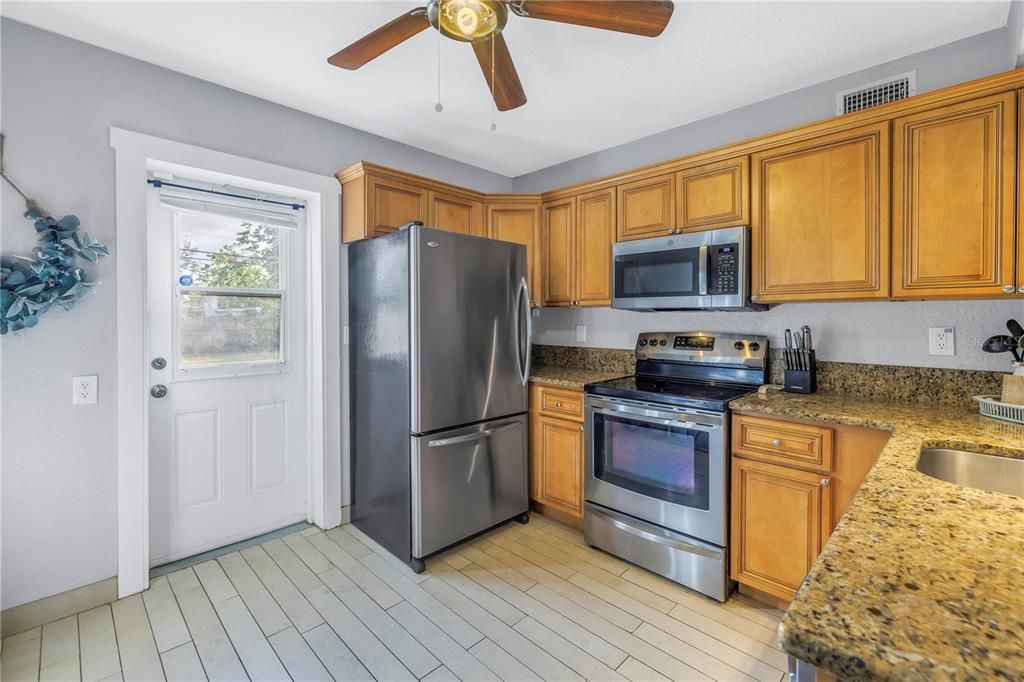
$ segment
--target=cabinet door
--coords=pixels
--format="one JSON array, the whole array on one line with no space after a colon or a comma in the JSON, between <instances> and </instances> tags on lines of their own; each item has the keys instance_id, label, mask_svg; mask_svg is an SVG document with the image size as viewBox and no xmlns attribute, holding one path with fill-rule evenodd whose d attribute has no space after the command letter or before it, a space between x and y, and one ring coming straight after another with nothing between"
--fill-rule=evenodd
<instances>
[{"instance_id":1,"label":"cabinet door","mask_svg":"<svg viewBox=\"0 0 1024 682\"><path fill-rule=\"evenodd\" d=\"M577 266L575 261L576 201L574 197L545 204L542 208L544 259L543 277L544 283L544 306L569 306L573 304L575 293L575 273Z\"/></svg>"},{"instance_id":2,"label":"cabinet door","mask_svg":"<svg viewBox=\"0 0 1024 682\"><path fill-rule=\"evenodd\" d=\"M575 298L579 306L610 306L612 297L611 250L615 237L615 189L610 188L577 196L576 215L576 257L575 264L577 283Z\"/></svg>"},{"instance_id":3,"label":"cabinet door","mask_svg":"<svg viewBox=\"0 0 1024 682\"><path fill-rule=\"evenodd\" d=\"M583 507L582 477L583 473L583 426L577 423L539 416L536 421L539 430L537 441L539 448L538 464L540 468L539 485L539 501L556 507L575 515L581 515Z\"/></svg>"},{"instance_id":4,"label":"cabinet door","mask_svg":"<svg viewBox=\"0 0 1024 682\"><path fill-rule=\"evenodd\" d=\"M749 225L749 157L743 157L689 168L676 173L677 226L684 231L696 231L716 228Z\"/></svg>"},{"instance_id":5,"label":"cabinet door","mask_svg":"<svg viewBox=\"0 0 1024 682\"><path fill-rule=\"evenodd\" d=\"M617 202L618 206L617 225L617 240L622 241L665 235L675 228L675 203L674 178L672 174L666 174L617 186Z\"/></svg>"},{"instance_id":6,"label":"cabinet door","mask_svg":"<svg viewBox=\"0 0 1024 682\"><path fill-rule=\"evenodd\" d=\"M731 556L731 579L787 600L791 599L823 547L831 530L831 489L829 479L822 475L759 462L732 458Z\"/></svg>"},{"instance_id":7,"label":"cabinet door","mask_svg":"<svg viewBox=\"0 0 1024 682\"><path fill-rule=\"evenodd\" d=\"M929 297L1001 296L1015 293L1014 265L1015 261L1014 225L1016 117L1015 93L1008 93L965 102L895 119L893 135L893 250L894 296Z\"/></svg>"},{"instance_id":8,"label":"cabinet door","mask_svg":"<svg viewBox=\"0 0 1024 682\"><path fill-rule=\"evenodd\" d=\"M541 276L540 249L539 206L526 203L493 203L487 205L488 236L494 239L522 244L527 247L528 273L528 280L531 296L531 301L534 305L541 306L543 298Z\"/></svg>"},{"instance_id":9,"label":"cabinet door","mask_svg":"<svg viewBox=\"0 0 1024 682\"><path fill-rule=\"evenodd\" d=\"M889 297L889 122L885 122L783 146L752 155L752 275L755 299L762 303L807 300L831 300L885 298Z\"/></svg>"},{"instance_id":10,"label":"cabinet door","mask_svg":"<svg viewBox=\"0 0 1024 682\"><path fill-rule=\"evenodd\" d=\"M416 220L428 223L427 191L414 185L376 176L368 176L367 187L368 206L367 215L367 223L370 236L381 236L395 231L403 224Z\"/></svg>"},{"instance_id":11,"label":"cabinet door","mask_svg":"<svg viewBox=\"0 0 1024 682\"><path fill-rule=\"evenodd\" d=\"M439 192L429 192L429 217L428 226L459 233L480 236L486 236L482 203L463 196Z\"/></svg>"}]
</instances>

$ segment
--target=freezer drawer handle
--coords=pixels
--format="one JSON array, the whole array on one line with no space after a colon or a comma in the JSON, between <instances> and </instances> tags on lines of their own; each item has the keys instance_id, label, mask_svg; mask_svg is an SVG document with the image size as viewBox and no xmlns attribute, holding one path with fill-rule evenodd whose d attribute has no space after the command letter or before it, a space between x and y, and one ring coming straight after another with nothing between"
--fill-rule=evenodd
<instances>
[{"instance_id":1,"label":"freezer drawer handle","mask_svg":"<svg viewBox=\"0 0 1024 682\"><path fill-rule=\"evenodd\" d=\"M588 509L588 512L603 516L606 520L617 528L625 532L642 538L646 540L660 544L682 551L714 559L721 559L721 553L678 540L668 538L648 532L633 525L617 520L610 515L593 509Z\"/></svg>"},{"instance_id":2,"label":"freezer drawer handle","mask_svg":"<svg viewBox=\"0 0 1024 682\"><path fill-rule=\"evenodd\" d=\"M517 427L520 422L506 422L506 423L475 433L435 440L428 441L428 447L441 447L478 441Z\"/></svg>"}]
</instances>

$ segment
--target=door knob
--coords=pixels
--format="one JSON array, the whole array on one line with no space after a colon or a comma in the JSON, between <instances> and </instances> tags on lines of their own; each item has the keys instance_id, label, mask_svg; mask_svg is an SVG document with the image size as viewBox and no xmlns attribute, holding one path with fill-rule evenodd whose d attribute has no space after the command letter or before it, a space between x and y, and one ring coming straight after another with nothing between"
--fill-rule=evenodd
<instances>
[{"instance_id":1,"label":"door knob","mask_svg":"<svg viewBox=\"0 0 1024 682\"><path fill-rule=\"evenodd\" d=\"M162 357L156 357L151 362L151 367L157 370L161 370L165 368L167 364L165 359Z\"/></svg>"},{"instance_id":2,"label":"door knob","mask_svg":"<svg viewBox=\"0 0 1024 682\"><path fill-rule=\"evenodd\" d=\"M150 394L155 398L162 398L166 396L168 391L167 386L160 384L158 384L151 387Z\"/></svg>"},{"instance_id":3,"label":"door knob","mask_svg":"<svg viewBox=\"0 0 1024 682\"><path fill-rule=\"evenodd\" d=\"M1003 293L1005 293L1009 294L1014 293L1015 289L1015 287L1011 284L1009 285L1005 285L1002 289Z\"/></svg>"}]
</instances>

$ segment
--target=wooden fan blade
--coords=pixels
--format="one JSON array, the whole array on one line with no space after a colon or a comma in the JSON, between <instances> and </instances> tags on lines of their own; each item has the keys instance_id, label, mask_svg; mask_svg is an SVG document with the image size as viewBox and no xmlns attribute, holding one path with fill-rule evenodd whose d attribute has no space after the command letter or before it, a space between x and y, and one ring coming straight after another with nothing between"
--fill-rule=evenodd
<instances>
[{"instance_id":1,"label":"wooden fan blade","mask_svg":"<svg viewBox=\"0 0 1024 682\"><path fill-rule=\"evenodd\" d=\"M327 61L332 65L350 70L355 70L389 50L426 29L430 27L425 8L418 8L397 18L353 43L331 56Z\"/></svg>"},{"instance_id":2,"label":"wooden fan blade","mask_svg":"<svg viewBox=\"0 0 1024 682\"><path fill-rule=\"evenodd\" d=\"M520 16L652 37L661 35L673 14L674 6L672 0L524 0L521 5L511 4L512 11Z\"/></svg>"},{"instance_id":3,"label":"wooden fan blade","mask_svg":"<svg viewBox=\"0 0 1024 682\"><path fill-rule=\"evenodd\" d=\"M499 111L507 111L524 105L527 99L503 35L499 32L486 39L473 42L472 46L482 70L489 89L493 91L494 100ZM492 40L493 44L494 66L492 70ZM492 72L495 81L492 85Z\"/></svg>"}]
</instances>

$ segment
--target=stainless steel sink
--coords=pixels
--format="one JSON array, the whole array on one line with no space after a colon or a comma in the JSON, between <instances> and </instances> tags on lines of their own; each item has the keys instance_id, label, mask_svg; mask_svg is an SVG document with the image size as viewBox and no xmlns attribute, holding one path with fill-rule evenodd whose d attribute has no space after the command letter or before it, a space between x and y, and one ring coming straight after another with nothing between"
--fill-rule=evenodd
<instances>
[{"instance_id":1,"label":"stainless steel sink","mask_svg":"<svg viewBox=\"0 0 1024 682\"><path fill-rule=\"evenodd\" d=\"M959 450L936 448L922 448L916 467L918 471L935 478L959 485L1024 497L1024 460L969 452Z\"/></svg>"}]
</instances>

